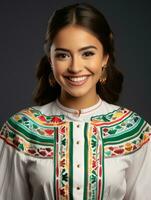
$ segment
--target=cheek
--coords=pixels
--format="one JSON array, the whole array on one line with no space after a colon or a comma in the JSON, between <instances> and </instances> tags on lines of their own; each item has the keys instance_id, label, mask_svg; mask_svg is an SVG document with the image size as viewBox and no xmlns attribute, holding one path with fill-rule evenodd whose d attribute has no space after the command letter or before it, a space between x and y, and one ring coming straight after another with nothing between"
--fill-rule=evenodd
<instances>
[{"instance_id":1,"label":"cheek","mask_svg":"<svg viewBox=\"0 0 151 200\"><path fill-rule=\"evenodd\" d=\"M63 75L64 75L66 71L66 67L65 67L61 65L54 65L53 68L53 74L55 78L59 84L63 81Z\"/></svg>"},{"instance_id":2,"label":"cheek","mask_svg":"<svg viewBox=\"0 0 151 200\"><path fill-rule=\"evenodd\" d=\"M90 70L94 73L99 73L100 74L101 73L102 59L98 56L96 57L95 58L90 60L88 64Z\"/></svg>"},{"instance_id":3,"label":"cheek","mask_svg":"<svg viewBox=\"0 0 151 200\"><path fill-rule=\"evenodd\" d=\"M62 65L62 64L58 62L54 62L52 68L54 74L57 75L62 74L63 73L65 69L64 65Z\"/></svg>"},{"instance_id":4,"label":"cheek","mask_svg":"<svg viewBox=\"0 0 151 200\"><path fill-rule=\"evenodd\" d=\"M59 68L54 67L53 69L53 73L55 78L59 77L62 73L62 70Z\"/></svg>"},{"instance_id":5,"label":"cheek","mask_svg":"<svg viewBox=\"0 0 151 200\"><path fill-rule=\"evenodd\" d=\"M89 66L89 70L94 74L100 76L101 72L101 67L99 63L93 63L91 64L90 62Z\"/></svg>"}]
</instances>

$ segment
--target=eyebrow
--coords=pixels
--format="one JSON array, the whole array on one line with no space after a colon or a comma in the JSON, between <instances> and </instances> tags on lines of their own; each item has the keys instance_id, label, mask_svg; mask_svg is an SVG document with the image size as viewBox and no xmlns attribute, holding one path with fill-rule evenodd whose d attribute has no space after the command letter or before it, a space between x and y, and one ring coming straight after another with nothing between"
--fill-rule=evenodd
<instances>
[{"instance_id":1,"label":"eyebrow","mask_svg":"<svg viewBox=\"0 0 151 200\"><path fill-rule=\"evenodd\" d=\"M86 50L90 48L97 49L95 46L91 45L87 46L86 46L79 49L79 51L81 51ZM70 52L70 50L63 48L56 48L55 51L60 51L58 50L63 51Z\"/></svg>"}]
</instances>

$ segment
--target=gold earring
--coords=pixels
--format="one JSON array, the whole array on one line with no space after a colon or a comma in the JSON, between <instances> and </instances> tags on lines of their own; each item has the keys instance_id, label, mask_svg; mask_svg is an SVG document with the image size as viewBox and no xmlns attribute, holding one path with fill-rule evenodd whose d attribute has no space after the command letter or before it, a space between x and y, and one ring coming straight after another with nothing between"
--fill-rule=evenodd
<instances>
[{"instance_id":1,"label":"gold earring","mask_svg":"<svg viewBox=\"0 0 151 200\"><path fill-rule=\"evenodd\" d=\"M107 65L103 65L105 66L102 66L102 69L103 73L100 78L99 81L102 85L105 84L107 78L106 77L107 75L105 70L106 70Z\"/></svg>"},{"instance_id":2,"label":"gold earring","mask_svg":"<svg viewBox=\"0 0 151 200\"><path fill-rule=\"evenodd\" d=\"M103 85L104 84L106 83L106 78L100 78L99 82Z\"/></svg>"}]
</instances>

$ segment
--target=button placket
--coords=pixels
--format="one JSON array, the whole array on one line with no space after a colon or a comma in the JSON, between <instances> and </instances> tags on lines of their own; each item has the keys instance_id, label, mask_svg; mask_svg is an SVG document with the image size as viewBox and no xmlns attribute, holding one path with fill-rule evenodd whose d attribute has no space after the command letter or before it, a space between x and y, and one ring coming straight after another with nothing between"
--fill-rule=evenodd
<instances>
[{"instance_id":1,"label":"button placket","mask_svg":"<svg viewBox=\"0 0 151 200\"><path fill-rule=\"evenodd\" d=\"M79 129L80 128L80 124L79 123L75 126ZM77 144L79 145L80 143L79 139L76 143ZM78 167L76 168L80 168L80 164L75 165Z\"/></svg>"},{"instance_id":2,"label":"button placket","mask_svg":"<svg viewBox=\"0 0 151 200\"><path fill-rule=\"evenodd\" d=\"M83 164L84 166L83 159L83 155L84 141L83 134L82 134L84 130L84 126L83 122L77 121L74 126L74 149L75 147L74 154L74 177L75 175L74 180L76 182L72 183L74 184L74 188L75 194L76 192L79 197L80 200L80 197L83 193L82 181L84 177L83 178L84 170ZM81 178L80 180L79 178L79 174Z\"/></svg>"}]
</instances>

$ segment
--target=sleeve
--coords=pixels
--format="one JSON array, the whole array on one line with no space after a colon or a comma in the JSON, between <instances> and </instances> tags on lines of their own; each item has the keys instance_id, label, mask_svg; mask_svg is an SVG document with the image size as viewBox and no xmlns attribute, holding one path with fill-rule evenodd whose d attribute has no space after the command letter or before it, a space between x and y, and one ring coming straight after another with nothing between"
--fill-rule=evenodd
<instances>
[{"instance_id":1,"label":"sleeve","mask_svg":"<svg viewBox=\"0 0 151 200\"><path fill-rule=\"evenodd\" d=\"M137 200L141 199L146 200L150 200L151 198L151 142L150 138L151 134L151 127L147 122L146 129L146 133L143 134L149 135L148 136L148 140L144 145L143 143L142 147L135 152L131 155L130 154L131 159L130 166L127 170L126 173L127 191L124 200Z\"/></svg>"},{"instance_id":2,"label":"sleeve","mask_svg":"<svg viewBox=\"0 0 151 200\"><path fill-rule=\"evenodd\" d=\"M29 190L28 177L26 171L26 159L25 155L17 150L13 145L10 140L8 136L12 136L12 140L13 140L13 136L16 132L10 132L10 128L8 122L5 122L0 132L0 200L26 200L31 198L30 195Z\"/></svg>"}]
</instances>

